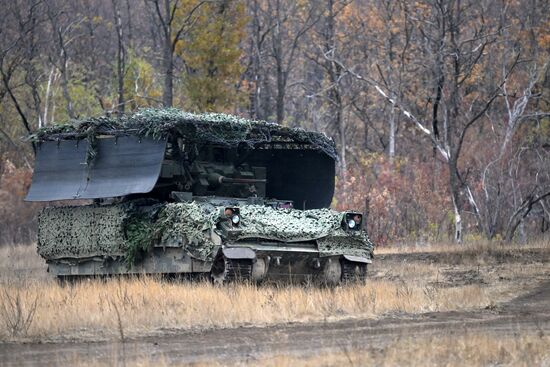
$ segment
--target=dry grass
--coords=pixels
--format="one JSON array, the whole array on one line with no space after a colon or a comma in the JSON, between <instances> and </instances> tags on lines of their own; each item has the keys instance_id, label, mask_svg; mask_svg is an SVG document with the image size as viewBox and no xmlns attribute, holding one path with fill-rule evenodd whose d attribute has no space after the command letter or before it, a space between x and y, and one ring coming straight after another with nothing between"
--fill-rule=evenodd
<instances>
[{"instance_id":1,"label":"dry grass","mask_svg":"<svg viewBox=\"0 0 550 367\"><path fill-rule=\"evenodd\" d=\"M498 366L504 365L515 366L538 366L550 364L550 336L526 334L505 337L488 334L465 334L458 336L420 338L404 337L384 348L351 349L304 359L295 357L281 356L262 361L261 366L313 366L364 366L368 365L385 366Z\"/></svg>"},{"instance_id":2,"label":"dry grass","mask_svg":"<svg viewBox=\"0 0 550 367\"><path fill-rule=\"evenodd\" d=\"M216 366L240 366L259 365L269 367L285 367L362 366L468 366L550 366L550 337L542 334L522 333L504 336L487 333L465 333L442 336L420 337L403 336L387 345L346 348L313 356L305 357L289 355L280 355L262 359L252 359L247 361L231 362L226 360L222 362L208 361L184 365L197 367ZM143 367L157 366L162 367L183 365L162 356L144 356L131 356L131 365ZM83 367L98 367L116 365L122 365L119 352L112 354L112 360L106 363L101 363L78 357L71 359L64 358L60 363Z\"/></svg>"},{"instance_id":3,"label":"dry grass","mask_svg":"<svg viewBox=\"0 0 550 367\"><path fill-rule=\"evenodd\" d=\"M259 287L247 285L240 285L218 288L207 283L172 283L152 278L86 282L69 287L61 287L56 282L28 281L21 283L5 283L0 286L0 305L4 304L8 296L18 298L22 306L21 310L0 307L0 322L6 324L8 320L33 314L33 323L19 333L10 333L8 329L0 328L0 340L7 340L20 337L36 339L76 338L81 339L107 338L153 334L162 331L201 328L231 327L241 325L262 325L295 321L303 322L351 317L373 317L391 312L405 312L412 313L488 306L492 302L487 290L475 285L452 288L441 288L384 281L377 281L365 286L355 286L332 289L306 288L294 286L276 287Z\"/></svg>"},{"instance_id":4,"label":"dry grass","mask_svg":"<svg viewBox=\"0 0 550 367\"><path fill-rule=\"evenodd\" d=\"M28 278L43 279L48 279L48 275L46 271L47 267L44 260L36 253L36 247L33 245L16 245L14 246L0 246L0 280L11 278L28 279Z\"/></svg>"},{"instance_id":5,"label":"dry grass","mask_svg":"<svg viewBox=\"0 0 550 367\"><path fill-rule=\"evenodd\" d=\"M410 313L481 308L496 304L528 291L534 277L549 277L548 264L534 264L527 266L520 264L497 264L453 267L446 264L387 262L380 261L373 269L367 285L329 289L295 286L262 286L239 285L217 288L205 282L170 282L152 277L86 281L75 285L62 287L46 275L43 263L35 253L33 247L1 248L0 258L0 341L78 339L83 340L113 339L173 332L181 330L332 320L343 318L364 317L374 318L394 313Z\"/></svg>"}]
</instances>

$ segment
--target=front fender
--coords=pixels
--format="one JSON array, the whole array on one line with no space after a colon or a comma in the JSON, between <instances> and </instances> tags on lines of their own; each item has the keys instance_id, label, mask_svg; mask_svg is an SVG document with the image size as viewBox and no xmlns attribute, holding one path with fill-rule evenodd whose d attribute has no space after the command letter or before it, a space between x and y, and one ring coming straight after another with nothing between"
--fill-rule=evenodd
<instances>
[{"instance_id":1,"label":"front fender","mask_svg":"<svg viewBox=\"0 0 550 367\"><path fill-rule=\"evenodd\" d=\"M356 262L360 263L371 264L372 262L372 260L365 257L356 256L350 255L343 255L343 257L347 260L351 262Z\"/></svg>"},{"instance_id":2,"label":"front fender","mask_svg":"<svg viewBox=\"0 0 550 367\"><path fill-rule=\"evenodd\" d=\"M256 259L256 254L252 249L248 248L223 248L222 251L223 255L228 259L249 259L253 260Z\"/></svg>"}]
</instances>

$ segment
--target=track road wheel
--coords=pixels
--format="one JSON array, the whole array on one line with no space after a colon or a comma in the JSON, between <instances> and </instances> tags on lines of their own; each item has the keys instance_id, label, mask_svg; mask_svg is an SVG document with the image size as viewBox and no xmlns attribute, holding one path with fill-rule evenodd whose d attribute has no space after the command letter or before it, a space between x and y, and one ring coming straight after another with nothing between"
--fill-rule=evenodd
<instances>
[{"instance_id":1,"label":"track road wheel","mask_svg":"<svg viewBox=\"0 0 550 367\"><path fill-rule=\"evenodd\" d=\"M340 282L342 275L342 267L340 262L336 259L328 259L323 266L319 275L319 280L322 285L330 287L337 286Z\"/></svg>"},{"instance_id":2,"label":"track road wheel","mask_svg":"<svg viewBox=\"0 0 550 367\"><path fill-rule=\"evenodd\" d=\"M244 282L250 281L252 276L252 260L248 259L229 259L222 255L221 255L216 258L213 264L210 275L213 282L215 284L221 285L229 282L233 282L237 281Z\"/></svg>"},{"instance_id":3,"label":"track road wheel","mask_svg":"<svg viewBox=\"0 0 550 367\"><path fill-rule=\"evenodd\" d=\"M345 284L349 284L353 283L360 284L365 284L366 280L367 268L367 264L355 262L351 262L347 260L342 260L342 282Z\"/></svg>"}]
</instances>

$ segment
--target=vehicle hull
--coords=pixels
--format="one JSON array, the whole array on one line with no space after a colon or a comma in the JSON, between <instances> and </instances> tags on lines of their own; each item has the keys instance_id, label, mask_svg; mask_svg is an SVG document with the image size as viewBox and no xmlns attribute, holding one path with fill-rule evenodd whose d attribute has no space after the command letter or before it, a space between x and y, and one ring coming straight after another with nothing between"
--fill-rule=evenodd
<instances>
[{"instance_id":1,"label":"vehicle hull","mask_svg":"<svg viewBox=\"0 0 550 367\"><path fill-rule=\"evenodd\" d=\"M49 273L61 279L69 278L122 275L209 275L212 269L213 262L196 259L186 254L182 248L176 247L156 247L142 257L129 267L122 256L108 256L78 259L74 258L53 259L47 260ZM285 245L279 246L265 246L249 244L240 244L236 246L221 246L219 250L219 256L223 256L224 252L232 253L226 250L240 249L247 249L247 255L239 256L231 256L236 260L250 261L254 273L250 280L255 281L269 280L291 282L300 282L314 280L322 276L324 270L330 262L348 261L345 254L339 255L332 254L328 256L311 247L305 247ZM359 264L369 264L371 259L355 257L353 261Z\"/></svg>"}]
</instances>

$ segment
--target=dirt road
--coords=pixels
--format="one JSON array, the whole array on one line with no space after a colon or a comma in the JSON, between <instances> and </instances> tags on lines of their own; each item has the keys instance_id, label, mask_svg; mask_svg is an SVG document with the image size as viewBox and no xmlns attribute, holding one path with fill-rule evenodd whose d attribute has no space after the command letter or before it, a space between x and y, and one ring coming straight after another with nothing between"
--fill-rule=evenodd
<instances>
[{"instance_id":1,"label":"dirt road","mask_svg":"<svg viewBox=\"0 0 550 367\"><path fill-rule=\"evenodd\" d=\"M103 364L124 365L140 360L155 361L160 360L167 364L219 361L250 361L275 355L287 354L306 357L320 353L341 352L347 348L376 347L381 348L403 336L434 336L477 331L481 331L503 335L520 331L550 333L550 279L542 282L530 293L493 308L468 312L444 312L415 315L400 315L374 320L362 319L323 323L291 324L267 327L248 327L197 332L167 332L161 337L127 340L123 343L118 342L32 344L0 344L0 364L7 366L70 365L81 362L98 362Z\"/></svg>"}]
</instances>

